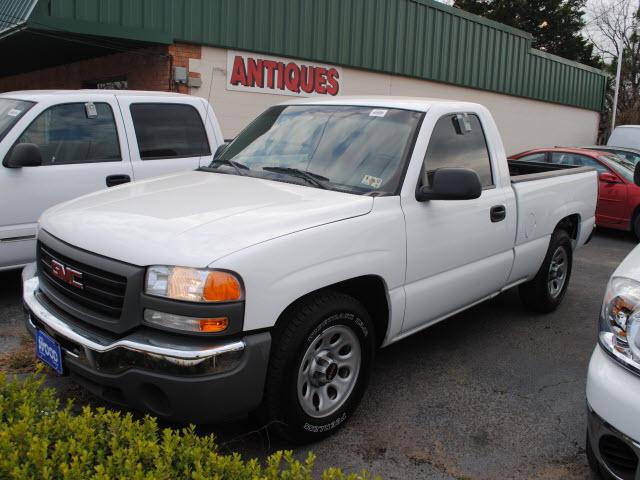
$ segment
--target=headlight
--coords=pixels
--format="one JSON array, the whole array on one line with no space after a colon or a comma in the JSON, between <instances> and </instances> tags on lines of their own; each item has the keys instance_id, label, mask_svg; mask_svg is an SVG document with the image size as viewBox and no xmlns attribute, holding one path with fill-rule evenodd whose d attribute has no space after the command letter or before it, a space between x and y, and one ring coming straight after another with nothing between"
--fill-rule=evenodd
<instances>
[{"instance_id":1,"label":"headlight","mask_svg":"<svg viewBox=\"0 0 640 480\"><path fill-rule=\"evenodd\" d=\"M640 373L640 283L630 279L621 277L615 277L610 280L604 300L601 313L599 339L601 346L617 360L624 365Z\"/></svg>"},{"instance_id":2,"label":"headlight","mask_svg":"<svg viewBox=\"0 0 640 480\"><path fill-rule=\"evenodd\" d=\"M147 294L178 300L194 302L228 302L241 300L244 296L240 280L235 274L226 271L181 267L159 266L152 266L147 269L145 288Z\"/></svg>"}]
</instances>

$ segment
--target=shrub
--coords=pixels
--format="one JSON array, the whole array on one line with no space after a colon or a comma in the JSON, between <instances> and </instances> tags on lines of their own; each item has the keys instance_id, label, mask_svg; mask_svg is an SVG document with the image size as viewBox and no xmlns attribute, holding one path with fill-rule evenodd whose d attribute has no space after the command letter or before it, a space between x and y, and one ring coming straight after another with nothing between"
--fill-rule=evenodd
<instances>
[{"instance_id":1,"label":"shrub","mask_svg":"<svg viewBox=\"0 0 640 480\"><path fill-rule=\"evenodd\" d=\"M136 480L163 480L186 479L196 480L241 479L269 480L273 479L304 480L313 478L312 472L314 456L310 453L304 463L294 459L291 451L273 453L262 463L255 459L244 461L239 454L224 455L219 452L213 435L199 436L192 426L183 429L159 428L154 417L147 416L140 420L134 419L130 413L125 414L107 409L84 407L80 414L72 414L71 403L61 407L54 390L42 388L42 375L28 375L25 380L7 379L6 374L0 374L0 479L85 480L129 479ZM371 478L367 473L345 475L338 469L332 468L322 473L323 480L363 480Z\"/></svg>"}]
</instances>

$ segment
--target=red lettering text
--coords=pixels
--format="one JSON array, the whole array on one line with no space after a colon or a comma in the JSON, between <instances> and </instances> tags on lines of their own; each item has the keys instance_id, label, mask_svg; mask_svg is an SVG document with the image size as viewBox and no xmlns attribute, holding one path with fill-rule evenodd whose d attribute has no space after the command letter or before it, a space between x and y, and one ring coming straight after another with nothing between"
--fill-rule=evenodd
<instances>
[{"instance_id":1,"label":"red lettering text","mask_svg":"<svg viewBox=\"0 0 640 480\"><path fill-rule=\"evenodd\" d=\"M235 56L230 82L232 85L236 85L241 84L247 87L247 78L246 74L244 61L241 56Z\"/></svg>"},{"instance_id":2,"label":"red lettering text","mask_svg":"<svg viewBox=\"0 0 640 480\"><path fill-rule=\"evenodd\" d=\"M332 96L336 96L339 91L339 82L338 84L339 75L338 71L334 68L330 68L327 73L327 80L328 82L327 93Z\"/></svg>"},{"instance_id":3,"label":"red lettering text","mask_svg":"<svg viewBox=\"0 0 640 480\"><path fill-rule=\"evenodd\" d=\"M274 78L277 65L276 61L267 60L263 60L263 64L266 69L267 73L267 88L273 89L275 84L275 80Z\"/></svg>"},{"instance_id":4,"label":"red lettering text","mask_svg":"<svg viewBox=\"0 0 640 480\"><path fill-rule=\"evenodd\" d=\"M264 87L264 77L263 60L254 60L253 58L249 57L247 61L247 78L249 86L256 86L262 88Z\"/></svg>"},{"instance_id":5,"label":"red lettering text","mask_svg":"<svg viewBox=\"0 0 640 480\"><path fill-rule=\"evenodd\" d=\"M303 65L301 68L301 78L300 83L302 90L306 93L312 93L314 90L314 68Z\"/></svg>"},{"instance_id":6,"label":"red lettering text","mask_svg":"<svg viewBox=\"0 0 640 480\"><path fill-rule=\"evenodd\" d=\"M277 85L279 90L284 90L285 86L284 67L284 63L280 62L278 62L277 67L278 76L278 80Z\"/></svg>"},{"instance_id":7,"label":"red lettering text","mask_svg":"<svg viewBox=\"0 0 640 480\"><path fill-rule=\"evenodd\" d=\"M266 60L256 56L232 55L233 59L229 80L229 85L269 90L277 94L276 90L298 94L311 94L337 96L340 91L340 74L337 68L322 66L306 65L291 61Z\"/></svg>"},{"instance_id":8,"label":"red lettering text","mask_svg":"<svg viewBox=\"0 0 640 480\"><path fill-rule=\"evenodd\" d=\"M326 69L323 67L316 67L315 72L315 89L316 93L321 94L326 94L327 90L326 89Z\"/></svg>"},{"instance_id":9,"label":"red lettering text","mask_svg":"<svg viewBox=\"0 0 640 480\"><path fill-rule=\"evenodd\" d=\"M291 91L296 93L300 93L300 70L294 62L290 62L286 67L285 72L285 80L286 88Z\"/></svg>"}]
</instances>

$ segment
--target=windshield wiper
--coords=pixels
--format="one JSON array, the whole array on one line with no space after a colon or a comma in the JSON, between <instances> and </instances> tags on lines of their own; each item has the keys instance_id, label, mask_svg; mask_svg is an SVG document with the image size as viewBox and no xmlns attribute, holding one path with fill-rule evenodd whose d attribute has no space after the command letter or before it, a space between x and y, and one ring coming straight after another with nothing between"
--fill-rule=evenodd
<instances>
[{"instance_id":1,"label":"windshield wiper","mask_svg":"<svg viewBox=\"0 0 640 480\"><path fill-rule=\"evenodd\" d=\"M234 168L239 175L246 175L241 171L250 169L249 167L239 162L233 160L223 159L214 159L211 164L228 165ZM216 167L210 167L208 168L218 168Z\"/></svg>"},{"instance_id":2,"label":"windshield wiper","mask_svg":"<svg viewBox=\"0 0 640 480\"><path fill-rule=\"evenodd\" d=\"M324 189L330 189L326 182L331 182L328 178L318 174L294 168L274 166L263 167L263 170L276 173L280 173L300 178L317 187Z\"/></svg>"}]
</instances>

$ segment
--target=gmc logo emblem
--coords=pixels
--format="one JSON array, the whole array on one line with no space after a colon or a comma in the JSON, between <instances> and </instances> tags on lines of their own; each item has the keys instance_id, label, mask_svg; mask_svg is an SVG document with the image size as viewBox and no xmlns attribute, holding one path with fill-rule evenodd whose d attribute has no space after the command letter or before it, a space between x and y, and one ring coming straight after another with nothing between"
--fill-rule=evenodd
<instances>
[{"instance_id":1,"label":"gmc logo emblem","mask_svg":"<svg viewBox=\"0 0 640 480\"><path fill-rule=\"evenodd\" d=\"M66 266L54 259L52 259L50 264L53 275L74 287L81 289L83 288L82 279L82 273L78 271Z\"/></svg>"}]
</instances>

